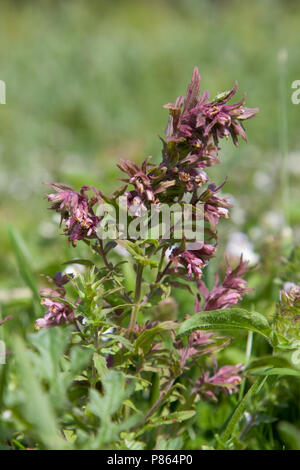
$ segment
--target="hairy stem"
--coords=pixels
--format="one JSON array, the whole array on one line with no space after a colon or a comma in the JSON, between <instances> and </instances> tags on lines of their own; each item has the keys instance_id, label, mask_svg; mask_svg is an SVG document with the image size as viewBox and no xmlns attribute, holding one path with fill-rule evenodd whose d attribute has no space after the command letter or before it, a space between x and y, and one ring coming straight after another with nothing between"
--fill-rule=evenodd
<instances>
[{"instance_id":1,"label":"hairy stem","mask_svg":"<svg viewBox=\"0 0 300 470\"><path fill-rule=\"evenodd\" d=\"M111 270L112 268L109 262L108 262L106 254L104 249L102 240L100 238L99 240L99 253L102 257L106 267Z\"/></svg>"},{"instance_id":2,"label":"hairy stem","mask_svg":"<svg viewBox=\"0 0 300 470\"><path fill-rule=\"evenodd\" d=\"M150 285L150 288L148 293L145 297L143 301L143 304L145 304L149 301L155 290L156 286L158 282L162 281L163 277L167 274L167 271L172 263L172 261L169 261L167 265L163 271L161 273L160 269L157 274L157 276L153 284Z\"/></svg>"}]
</instances>

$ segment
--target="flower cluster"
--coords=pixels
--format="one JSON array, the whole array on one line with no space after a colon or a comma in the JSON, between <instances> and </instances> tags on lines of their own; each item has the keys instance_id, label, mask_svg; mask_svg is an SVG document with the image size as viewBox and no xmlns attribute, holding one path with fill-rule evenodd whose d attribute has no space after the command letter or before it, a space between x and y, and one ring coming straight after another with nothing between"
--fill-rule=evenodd
<instances>
[{"instance_id":1,"label":"flower cluster","mask_svg":"<svg viewBox=\"0 0 300 470\"><path fill-rule=\"evenodd\" d=\"M41 295L42 299L41 304L47 308L46 312L43 318L37 319L36 324L37 328L54 326L64 324L73 323L75 317L73 308L66 299L66 292L63 286L71 279L65 275L58 271L53 278L48 278L48 280L52 281L56 284L56 289L48 288L41 289Z\"/></svg>"},{"instance_id":2,"label":"flower cluster","mask_svg":"<svg viewBox=\"0 0 300 470\"><path fill-rule=\"evenodd\" d=\"M165 105L165 108L169 109L170 113L169 121L166 130L167 142L183 143L187 143L190 152L202 157L209 155L208 150L211 151L209 145L213 142L216 148L220 138L231 136L235 145L238 145L238 136L240 136L245 140L247 140L242 121L246 120L255 116L258 112L258 108L247 108L243 106L246 96L239 102L230 106L226 103L235 95L238 86L237 81L232 90L217 95L216 98L209 102L209 93L206 89L199 98L201 77L197 68L195 66L191 82L188 86L185 98L181 96L176 99L175 103Z\"/></svg>"},{"instance_id":3,"label":"flower cluster","mask_svg":"<svg viewBox=\"0 0 300 470\"><path fill-rule=\"evenodd\" d=\"M209 224L212 231L215 231L216 225L219 222L220 218L229 218L229 213L228 208L232 207L232 206L226 197L222 197L214 195L220 190L224 183L217 188L214 183L209 185L207 191L200 196L199 201L204 201L204 218Z\"/></svg>"},{"instance_id":4,"label":"flower cluster","mask_svg":"<svg viewBox=\"0 0 300 470\"><path fill-rule=\"evenodd\" d=\"M171 258L176 272L178 265L185 271L187 277L199 283L205 266L214 255L216 248L216 226L221 218L228 218L231 205L227 199L217 194L222 188L226 180L219 186L211 182L204 191L198 191L210 180L204 170L214 163L218 162L219 140L230 135L237 146L238 135L247 140L242 122L256 115L258 108L244 108L245 97L236 104L228 105L229 101L237 92L237 82L232 90L220 94L210 102L208 91L204 91L199 98L201 78L197 68L195 68L185 96L178 97L173 104L164 105L170 111L165 140L161 138L163 143L162 160L160 164L156 165L150 163L147 157L140 168L136 163L124 159L117 165L128 177L122 179L126 184L116 195L126 195L128 215L139 217L153 205L180 203L184 197L190 195L190 205L202 204L203 215L210 228L206 230L207 239L199 249L190 250L183 247L173 249ZM103 197L102 193L94 188L85 186L78 193L68 186L57 184L51 184L57 193L47 195L52 209L60 213L65 226L65 232L69 239L75 246L78 240L97 238L97 228L101 219L96 214L94 208L95 204L101 204ZM94 193L90 199L87 194L88 189ZM208 243L212 238L214 243ZM127 188L133 185L133 189Z\"/></svg>"},{"instance_id":5,"label":"flower cluster","mask_svg":"<svg viewBox=\"0 0 300 470\"><path fill-rule=\"evenodd\" d=\"M173 104L164 105L169 111L169 120L166 129L166 139L164 143L162 167L166 168L166 176L171 179L175 177L178 185L184 185L185 191L194 192L209 179L203 169L219 161L217 157L219 149L218 144L220 139L231 136L235 145L238 145L238 135L247 140L242 121L255 116L259 108L247 108L243 106L245 97L238 103L231 105L226 104L237 92L237 82L232 90L219 94L216 98L209 102L209 91L204 91L199 99L201 77L196 67L193 73L192 79L187 89L186 97L179 96Z\"/></svg>"},{"instance_id":6,"label":"flower cluster","mask_svg":"<svg viewBox=\"0 0 300 470\"><path fill-rule=\"evenodd\" d=\"M283 335L287 338L292 341L296 340L296 346L300 338L300 331L299 327L300 319L300 286L292 282L286 282L280 292L280 301L277 303L276 308L277 313L275 317L275 321L274 324L276 329L279 334Z\"/></svg>"},{"instance_id":7,"label":"flower cluster","mask_svg":"<svg viewBox=\"0 0 300 470\"><path fill-rule=\"evenodd\" d=\"M159 195L175 184L175 180L167 180L164 178L165 174L164 170L159 170L155 165L149 164L150 156L143 163L140 169L134 162L126 160L122 160L117 166L130 177L120 179L126 183L125 191L128 185L133 185L135 189L130 191L126 191L123 195L127 197L128 208L133 210L131 212L139 216L140 214L136 212L136 207L142 208L143 211L150 207L150 204L159 204L160 200Z\"/></svg>"},{"instance_id":8,"label":"flower cluster","mask_svg":"<svg viewBox=\"0 0 300 470\"><path fill-rule=\"evenodd\" d=\"M93 207L96 203L101 203L100 192L93 187L85 186L81 188L80 193L75 192L73 189L65 185L51 183L50 185L55 189L56 193L48 194L47 197L48 201L52 204L50 208L61 214L61 222L65 221L65 232L69 239L75 247L78 240L93 238L96 238L97 227L100 221L100 218L96 216ZM95 197L89 199L86 192L91 189L94 191Z\"/></svg>"},{"instance_id":9,"label":"flower cluster","mask_svg":"<svg viewBox=\"0 0 300 470\"><path fill-rule=\"evenodd\" d=\"M175 248L170 255L170 259L172 260L176 271L179 263L186 268L188 275L189 279L194 281L198 284L202 276L203 268L207 265L210 258L214 256L216 249L214 245L202 243L197 249L180 251L182 250L179 248Z\"/></svg>"},{"instance_id":10,"label":"flower cluster","mask_svg":"<svg viewBox=\"0 0 300 470\"><path fill-rule=\"evenodd\" d=\"M182 340L178 340L177 345L177 350L180 356L181 364L182 369L187 366L187 361L190 359L195 360L202 356L212 355L221 349L225 348L231 342L231 338L220 337L216 337L215 334L216 333L198 330L189 335L188 342L185 347L181 341Z\"/></svg>"},{"instance_id":11,"label":"flower cluster","mask_svg":"<svg viewBox=\"0 0 300 470\"><path fill-rule=\"evenodd\" d=\"M247 287L247 282L242 277L250 270L247 267L249 261L243 261L242 256L237 267L233 270L228 263L224 281L219 285L218 275L216 281L214 288L210 291L208 290L203 281L199 281L199 289L204 298L204 305L203 310L206 311L229 308L240 302L244 294L250 291ZM199 303L198 306L198 311L202 310Z\"/></svg>"},{"instance_id":12,"label":"flower cluster","mask_svg":"<svg viewBox=\"0 0 300 470\"><path fill-rule=\"evenodd\" d=\"M300 286L293 283L286 283L286 284L280 294L281 296L281 301L288 307L293 307L300 308Z\"/></svg>"},{"instance_id":13,"label":"flower cluster","mask_svg":"<svg viewBox=\"0 0 300 470\"><path fill-rule=\"evenodd\" d=\"M243 277L248 271L248 262L241 257L238 267L232 268L228 262L224 280L220 284L218 277L212 291L207 290L202 274L217 251L217 225L222 218L228 218L231 205L228 199L220 194L226 179L218 185L208 179L207 169L219 161L218 157L220 140L231 136L235 145L238 145L238 137L246 138L243 121L255 116L259 109L244 107L245 97L236 104L227 104L237 91L237 84L229 91L219 95L210 102L207 90L200 95L200 75L196 67L185 96L178 97L174 103L165 106L169 111L169 118L162 144L162 160L157 164L152 164L148 156L140 166L128 160L121 160L117 167L127 176L121 179L125 184L109 198L92 186L83 186L79 193L65 185L49 184L56 191L47 196L52 209L60 214L68 240L75 246L79 240L87 241L91 248L103 258L104 268L93 266L79 291L80 308L67 300L65 286L70 277L57 273L54 277L55 289L42 289L42 303L47 309L45 315L36 322L38 328L72 323L83 340L96 346L97 358L100 353L99 343L105 332L114 331L107 336L108 346L105 353L107 367L141 371L158 372L157 379L166 386L161 392L157 401L149 411L147 417L155 411L166 394L175 392L180 378L186 379L187 371L205 356L210 356L215 363L214 374L199 368L198 377L193 376L190 392L192 399L200 396L214 400L221 389L231 395L241 382L242 365L224 365L219 369L213 354L230 344L231 339L212 332L197 330L189 334L187 340L176 337L174 331L177 324L177 304L171 297L173 287L186 288L193 293L189 285L178 281L178 277L194 283L196 289L195 316L204 311L226 309L236 305L249 290ZM164 204L170 209L175 205L183 209L185 227L178 229L174 217L167 233L158 240L151 238L151 230L147 231L144 240L136 241L133 234L117 242L134 261L136 272L134 291L128 291L122 270L109 259L117 243L110 241L105 244L101 238L101 222L105 220L103 201L111 205L131 221L134 216L138 218L132 222L144 223L144 213L148 222L157 215ZM146 270L148 266L157 268L156 278L149 282ZM93 365L90 372L91 382L96 387L97 366ZM204 237L200 239L198 220L200 212ZM136 344L124 354L124 350L132 340ZM189 233L198 234L190 244ZM186 221L185 203L190 210ZM138 322L143 314L145 323Z\"/></svg>"},{"instance_id":14,"label":"flower cluster","mask_svg":"<svg viewBox=\"0 0 300 470\"><path fill-rule=\"evenodd\" d=\"M215 392L220 392L218 391L224 390L230 395L237 390L237 386L241 383L242 379L241 375L239 374L244 368L243 364L239 364L232 366L223 366L218 370L216 364L213 376L211 376L209 371L204 371L202 375L196 382L192 392L196 393L209 400L217 401L217 397Z\"/></svg>"}]
</instances>

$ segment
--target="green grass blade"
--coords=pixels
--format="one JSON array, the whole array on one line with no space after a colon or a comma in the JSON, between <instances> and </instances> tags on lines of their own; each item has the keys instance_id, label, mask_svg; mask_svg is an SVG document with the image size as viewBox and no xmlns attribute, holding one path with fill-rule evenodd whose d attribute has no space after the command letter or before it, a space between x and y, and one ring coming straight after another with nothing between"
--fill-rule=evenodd
<instances>
[{"instance_id":1,"label":"green grass blade","mask_svg":"<svg viewBox=\"0 0 300 470\"><path fill-rule=\"evenodd\" d=\"M223 442L224 446L228 440L233 436L239 421L246 408L248 402L252 396L256 393L266 380L266 377L261 377L254 382L254 383L250 388L244 397L239 403L233 413L223 433L220 438L220 442L217 447L219 450Z\"/></svg>"},{"instance_id":2,"label":"green grass blade","mask_svg":"<svg viewBox=\"0 0 300 470\"><path fill-rule=\"evenodd\" d=\"M24 241L19 233L12 225L9 229L9 233L11 240L12 246L18 265L21 275L24 281L31 290L34 298L35 304L36 313L41 312L40 299L39 291L37 281L34 274L26 248Z\"/></svg>"}]
</instances>

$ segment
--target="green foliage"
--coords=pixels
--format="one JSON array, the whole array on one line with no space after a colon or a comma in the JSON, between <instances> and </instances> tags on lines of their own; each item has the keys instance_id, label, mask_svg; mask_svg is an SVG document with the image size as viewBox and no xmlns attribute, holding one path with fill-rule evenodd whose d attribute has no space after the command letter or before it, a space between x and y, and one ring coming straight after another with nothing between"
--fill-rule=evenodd
<instances>
[{"instance_id":1,"label":"green foliage","mask_svg":"<svg viewBox=\"0 0 300 470\"><path fill-rule=\"evenodd\" d=\"M220 449L228 447L229 448L234 439L234 434L239 421L241 418L246 408L247 403L255 393L257 393L259 389L265 381L265 378L258 378L250 388L247 393L235 409L228 423L218 442L217 448Z\"/></svg>"},{"instance_id":2,"label":"green foliage","mask_svg":"<svg viewBox=\"0 0 300 470\"><path fill-rule=\"evenodd\" d=\"M288 449L293 450L300 450L300 429L293 425L287 422L282 421L284 422L280 422L278 426L278 430L280 434L283 438L286 443Z\"/></svg>"},{"instance_id":3,"label":"green foliage","mask_svg":"<svg viewBox=\"0 0 300 470\"><path fill-rule=\"evenodd\" d=\"M25 423L29 424L32 429L32 435L44 446L49 449L58 449L67 448L66 444L60 435L59 428L55 419L55 415L50 402L49 397L43 389L32 369L31 360L30 356L24 344L19 338L14 338L15 345L19 392L23 393L25 399L22 401L20 413Z\"/></svg>"},{"instance_id":4,"label":"green foliage","mask_svg":"<svg viewBox=\"0 0 300 470\"><path fill-rule=\"evenodd\" d=\"M297 161L299 109L291 104L288 90L298 71L297 51L299 6L297 2L256 0L249 6L246 2L228 1L225 7L220 1L124 2L91 1L88 9L84 2L16 2L2 1L0 23L2 79L7 82L7 106L1 106L1 165L0 290L0 321L10 314L11 319L0 325L0 337L7 345L6 364L0 364L0 449L7 449L194 449L300 449L299 376L299 305L282 305L278 292L285 282L300 283L300 260L298 246L290 257L291 238L286 229L295 228L296 239L300 221ZM111 193L116 189L116 172L111 163L120 156L140 161L142 154L153 154L154 163L158 161L159 145L152 137L163 132L165 115L157 112L159 106L183 90L194 61L202 68L204 87L208 76L213 95L225 84L228 89L232 85L234 69L241 91L249 89L249 106L259 102L262 113L248 131L253 145L230 151L226 145L223 165L212 170L217 182L221 182L227 174L231 177L224 189L240 201L231 228L249 235L261 264L247 276L253 289L239 309L193 313L195 292L187 281L167 275L159 281L156 276L161 260L156 241L149 239L145 245L124 241L120 243L130 255L124 257L107 244L110 265L104 267L92 245L65 246L57 236L58 221L43 210L45 189L40 181L63 180L78 187L84 184L94 184ZM33 322L45 312L40 305L39 287L49 288L49 282L37 272L53 276L57 270L79 268L67 286L67 298L53 297L54 301L62 301L85 319L83 323L35 331ZM244 386L239 395L216 393L218 402L209 401L194 389L202 372L215 373L211 349L220 366L245 362ZM192 332L211 333L214 343L198 349L184 366L182 357ZM218 256L204 272L205 283L211 288L214 282L214 272L226 270ZM283 46L288 50L288 60L278 75L278 51ZM139 296L135 299L137 265L143 267L143 285ZM129 334L126 327L136 304L138 329ZM267 221L268 215L284 211L286 219L276 226ZM221 225L223 233L218 243L222 254L231 233ZM288 135L283 135L283 106L288 114ZM223 332L232 334L234 342L228 349L222 349L230 340L223 337ZM278 100L279 79L283 80L284 99ZM254 332L252 348L246 346L246 334ZM288 140L290 154L285 155L284 139ZM279 145L286 159L277 157ZM174 165L179 155L175 151L172 155ZM280 120L273 122L279 108ZM7 49L14 50L8 60ZM280 23L280 31L273 26Z\"/></svg>"},{"instance_id":5,"label":"green foliage","mask_svg":"<svg viewBox=\"0 0 300 470\"><path fill-rule=\"evenodd\" d=\"M272 331L265 317L259 313L253 312L248 312L245 310L238 308L230 308L232 309L220 310L215 310L204 312L198 315L194 315L183 322L179 328L177 333L179 337L187 335L198 329L207 330L232 330L239 329L237 330L246 329L258 333L270 339Z\"/></svg>"},{"instance_id":6,"label":"green foliage","mask_svg":"<svg viewBox=\"0 0 300 470\"><path fill-rule=\"evenodd\" d=\"M27 285L31 290L35 301L34 306L37 313L41 312L40 305L40 298L38 284L29 259L29 255L26 251L25 245L20 234L14 227L10 227L9 232L11 240L13 251L17 260L19 269L22 276L24 280Z\"/></svg>"}]
</instances>

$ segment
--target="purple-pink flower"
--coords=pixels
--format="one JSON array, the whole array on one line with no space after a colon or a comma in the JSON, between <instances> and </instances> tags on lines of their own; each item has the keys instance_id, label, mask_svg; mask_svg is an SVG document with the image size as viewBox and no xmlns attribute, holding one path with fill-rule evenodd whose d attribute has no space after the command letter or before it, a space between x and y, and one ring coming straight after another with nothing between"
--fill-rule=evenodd
<instances>
[{"instance_id":1,"label":"purple-pink flower","mask_svg":"<svg viewBox=\"0 0 300 470\"><path fill-rule=\"evenodd\" d=\"M117 166L130 177L122 180L123 181L134 186L136 190L134 195L145 199L146 201L153 202L155 201L155 196L153 191L152 184L151 180L147 174L150 165L149 163L149 157L143 163L141 169L134 162L127 160L122 160Z\"/></svg>"},{"instance_id":2,"label":"purple-pink flower","mask_svg":"<svg viewBox=\"0 0 300 470\"><path fill-rule=\"evenodd\" d=\"M247 288L247 282L241 277L249 271L248 265L248 261L243 261L241 256L240 262L234 270L228 263L224 281L220 284L218 284L218 276L215 285L210 292L202 281L199 281L198 286L201 293L204 299L204 305L203 310L207 311L219 309L229 308L241 301L243 295L252 290Z\"/></svg>"},{"instance_id":3,"label":"purple-pink flower","mask_svg":"<svg viewBox=\"0 0 300 470\"><path fill-rule=\"evenodd\" d=\"M75 317L73 309L70 303L66 301L66 291L63 286L70 280L70 277L59 272L58 272L51 278L47 276L47 279L55 284L56 289L48 288L41 289L40 293L42 298L41 304L47 308L44 317L37 319L36 324L37 328L54 326L62 324L72 323Z\"/></svg>"},{"instance_id":4,"label":"purple-pink flower","mask_svg":"<svg viewBox=\"0 0 300 470\"><path fill-rule=\"evenodd\" d=\"M169 109L169 121L166 130L167 142L187 143L193 152L204 157L208 145L213 141L216 147L220 138L231 136L235 145L238 145L238 136L240 136L245 140L247 140L244 128L241 121L254 117L258 112L258 108L248 108L243 106L246 96L236 104L228 105L227 102L235 95L238 86L237 81L234 87L229 91L218 95L215 99L210 102L208 101L209 95L209 91L204 91L199 99L201 77L197 68L195 66L192 78L187 90L185 98L181 96L176 99L175 103L165 105L165 108Z\"/></svg>"},{"instance_id":5,"label":"purple-pink flower","mask_svg":"<svg viewBox=\"0 0 300 470\"><path fill-rule=\"evenodd\" d=\"M72 308L68 305L62 302L52 300L48 298L42 300L41 304L47 308L46 312L43 318L37 319L36 324L37 328L55 326L61 324L72 323L74 319L74 313Z\"/></svg>"},{"instance_id":6,"label":"purple-pink flower","mask_svg":"<svg viewBox=\"0 0 300 470\"><path fill-rule=\"evenodd\" d=\"M128 160L122 160L117 166L130 177L128 178L120 179L126 183L126 189L128 185L133 185L134 189L123 194L127 197L127 204L129 209L134 213L135 209L135 206L144 206L145 209L149 208L152 203L158 204L160 201L160 196L165 193L167 189L175 185L175 181L174 177L170 179L166 178L166 170L149 163L151 157L147 157L140 168L135 163Z\"/></svg>"},{"instance_id":7,"label":"purple-pink flower","mask_svg":"<svg viewBox=\"0 0 300 470\"><path fill-rule=\"evenodd\" d=\"M211 244L206 244L202 243L198 249L192 250L186 250L182 251L178 248L176 248L171 252L170 258L173 262L176 270L179 264L183 266L187 269L187 273L189 278L194 280L198 283L202 277L203 269L208 263L209 259L213 257L216 250L215 246Z\"/></svg>"},{"instance_id":8,"label":"purple-pink flower","mask_svg":"<svg viewBox=\"0 0 300 470\"><path fill-rule=\"evenodd\" d=\"M185 347L179 339L177 346L177 350L180 356L180 363L182 368L185 367L188 360L198 358L201 356L211 354L227 346L231 342L231 338L227 338L220 337L216 338L214 332L210 332L199 330L193 332L189 335L188 342ZM222 340L221 342L216 340Z\"/></svg>"},{"instance_id":9,"label":"purple-pink flower","mask_svg":"<svg viewBox=\"0 0 300 470\"><path fill-rule=\"evenodd\" d=\"M101 203L100 192L93 187L85 186L81 188L80 193L78 193L68 186L52 183L50 184L56 191L56 193L47 194L47 199L52 204L50 208L61 214L61 222L64 221L65 225L65 231L73 245L76 245L77 241L87 238L96 238L97 227L101 219L94 214L93 206L97 203ZM91 189L94 191L95 196L89 199L89 198L86 192Z\"/></svg>"},{"instance_id":10,"label":"purple-pink flower","mask_svg":"<svg viewBox=\"0 0 300 470\"><path fill-rule=\"evenodd\" d=\"M240 373L244 368L244 364L239 364L232 366L224 366L217 370L217 364L215 364L214 374L212 376L209 371L204 371L201 376L196 382L193 388L192 393L197 393L203 397L210 400L217 401L216 393L224 390L230 395L238 390L238 385L242 382L242 377Z\"/></svg>"}]
</instances>

